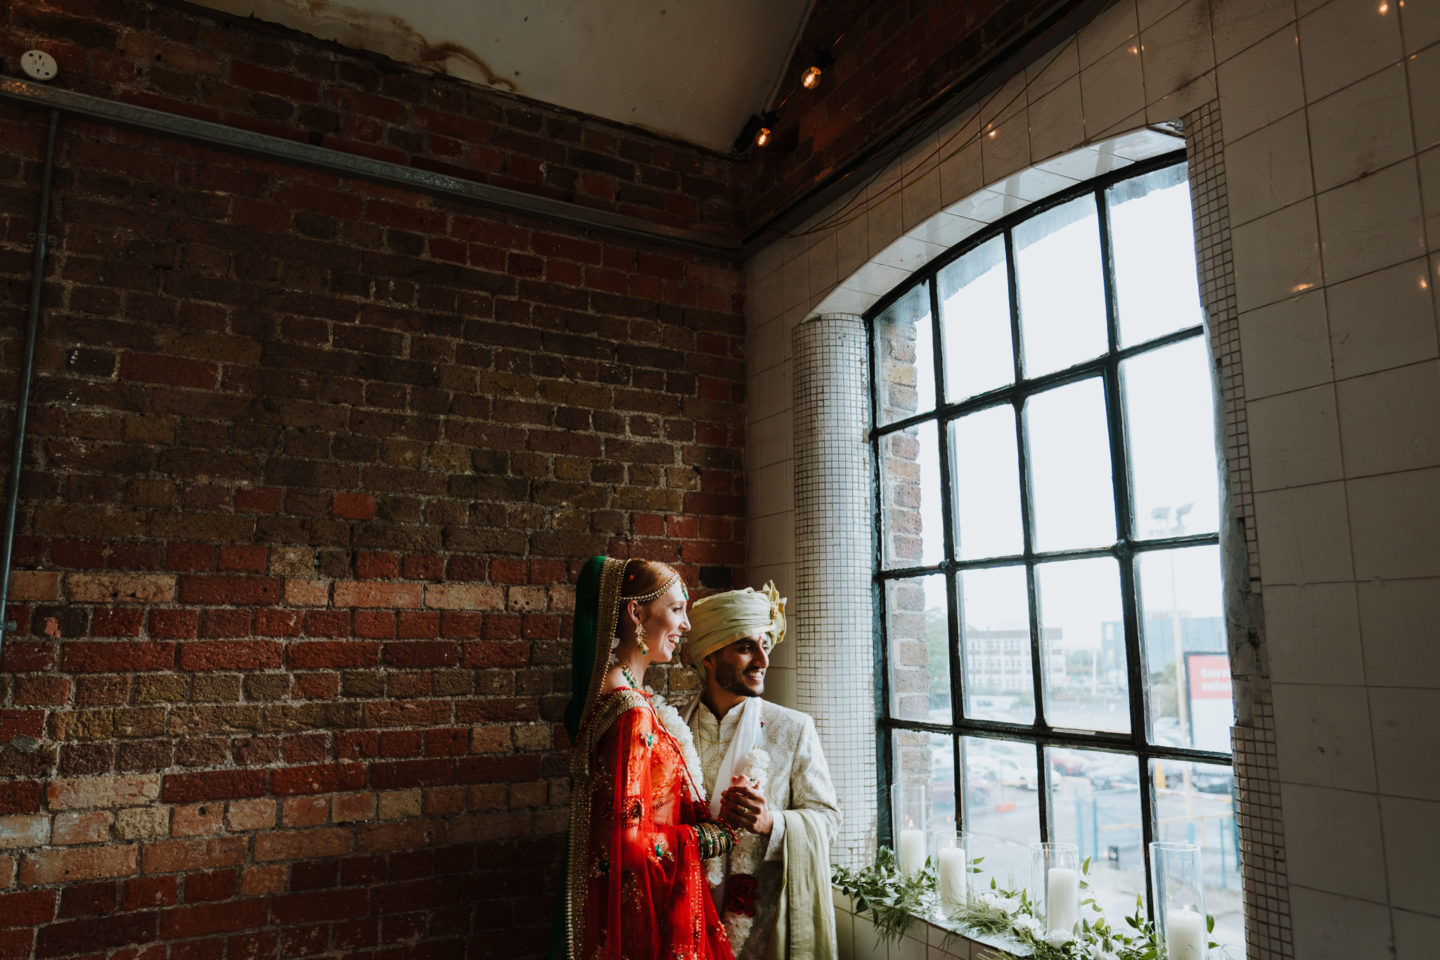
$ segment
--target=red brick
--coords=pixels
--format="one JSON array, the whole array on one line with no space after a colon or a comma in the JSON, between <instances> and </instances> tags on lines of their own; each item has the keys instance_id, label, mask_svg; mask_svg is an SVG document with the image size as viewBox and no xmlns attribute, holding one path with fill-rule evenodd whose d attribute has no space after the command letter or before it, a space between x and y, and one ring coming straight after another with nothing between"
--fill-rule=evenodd
<instances>
[{"instance_id":1,"label":"red brick","mask_svg":"<svg viewBox=\"0 0 1440 960\"><path fill-rule=\"evenodd\" d=\"M264 770L223 770L219 771L174 774L166 774L162 782L161 799L168 803L186 803L207 801L250 798L265 795L267 785L267 776Z\"/></svg>"},{"instance_id":2,"label":"red brick","mask_svg":"<svg viewBox=\"0 0 1440 960\"><path fill-rule=\"evenodd\" d=\"M237 545L219 547L218 570L223 571L262 573L266 571L268 563L268 548L262 545Z\"/></svg>"},{"instance_id":3,"label":"red brick","mask_svg":"<svg viewBox=\"0 0 1440 960\"><path fill-rule=\"evenodd\" d=\"M122 909L129 911L172 905L178 902L178 876L160 876L158 877L138 877L124 881L121 901Z\"/></svg>"},{"instance_id":4,"label":"red brick","mask_svg":"<svg viewBox=\"0 0 1440 960\"><path fill-rule=\"evenodd\" d=\"M298 860L342 855L351 852L352 839L349 828L314 828L300 831L288 831L256 835L254 859L258 862L281 860Z\"/></svg>"},{"instance_id":5,"label":"red brick","mask_svg":"<svg viewBox=\"0 0 1440 960\"><path fill-rule=\"evenodd\" d=\"M96 539L57 539L50 544L50 553L52 562L55 566L78 569L89 568L103 568L105 564L104 541Z\"/></svg>"},{"instance_id":6,"label":"red brick","mask_svg":"<svg viewBox=\"0 0 1440 960\"><path fill-rule=\"evenodd\" d=\"M431 756L459 756L467 753L470 737L469 729L453 728L451 729L430 730L426 734L426 753Z\"/></svg>"},{"instance_id":7,"label":"red brick","mask_svg":"<svg viewBox=\"0 0 1440 960\"><path fill-rule=\"evenodd\" d=\"M396 630L396 616L394 612L374 610L359 610L354 613L353 620L353 632L356 637L387 639L394 637Z\"/></svg>"},{"instance_id":8,"label":"red brick","mask_svg":"<svg viewBox=\"0 0 1440 960\"><path fill-rule=\"evenodd\" d=\"M529 663L531 648L530 644L522 641L478 641L464 644L464 666L475 668L498 668L523 666Z\"/></svg>"},{"instance_id":9,"label":"red brick","mask_svg":"<svg viewBox=\"0 0 1440 960\"><path fill-rule=\"evenodd\" d=\"M299 611L284 609L264 609L255 611L254 633L261 636L274 636L297 637L302 635L303 616Z\"/></svg>"},{"instance_id":10,"label":"red brick","mask_svg":"<svg viewBox=\"0 0 1440 960\"><path fill-rule=\"evenodd\" d=\"M271 605L279 603L282 595L282 582L279 578L259 577L235 577L186 575L179 579L179 598L181 602L193 604L236 605L264 604Z\"/></svg>"},{"instance_id":11,"label":"red brick","mask_svg":"<svg viewBox=\"0 0 1440 960\"><path fill-rule=\"evenodd\" d=\"M313 826L329 822L330 804L328 799L310 796L300 796L285 799L282 803L282 824L286 827Z\"/></svg>"},{"instance_id":12,"label":"red brick","mask_svg":"<svg viewBox=\"0 0 1440 960\"><path fill-rule=\"evenodd\" d=\"M138 608L96 608L92 615L91 635L97 637L137 637L141 635L145 620L145 611Z\"/></svg>"},{"instance_id":13,"label":"red brick","mask_svg":"<svg viewBox=\"0 0 1440 960\"><path fill-rule=\"evenodd\" d=\"M384 657L385 663L391 666L406 667L449 666L459 662L459 646L451 641L407 641L386 643Z\"/></svg>"},{"instance_id":14,"label":"red brick","mask_svg":"<svg viewBox=\"0 0 1440 960\"><path fill-rule=\"evenodd\" d=\"M214 569L216 550L214 545L202 543L173 543L167 546L165 565L166 569L185 572L208 572Z\"/></svg>"},{"instance_id":15,"label":"red brick","mask_svg":"<svg viewBox=\"0 0 1440 960\"><path fill-rule=\"evenodd\" d=\"M403 639L432 639L439 636L441 617L437 613L425 611L400 611L398 615L397 636Z\"/></svg>"},{"instance_id":16,"label":"red brick","mask_svg":"<svg viewBox=\"0 0 1440 960\"><path fill-rule=\"evenodd\" d=\"M400 727L431 726L448 723L451 716L451 703L447 700L392 700L365 704L366 725L376 727Z\"/></svg>"},{"instance_id":17,"label":"red brick","mask_svg":"<svg viewBox=\"0 0 1440 960\"><path fill-rule=\"evenodd\" d=\"M137 848L132 845L118 846L91 846L57 850L40 850L27 854L21 864L20 881L22 885L35 886L74 882L80 880L130 876L136 872Z\"/></svg>"},{"instance_id":18,"label":"red brick","mask_svg":"<svg viewBox=\"0 0 1440 960\"><path fill-rule=\"evenodd\" d=\"M199 634L203 637L210 638L242 637L249 636L252 632L252 612L247 609L207 609L202 612Z\"/></svg>"},{"instance_id":19,"label":"red brick","mask_svg":"<svg viewBox=\"0 0 1440 960\"><path fill-rule=\"evenodd\" d=\"M71 681L67 678L56 676L15 677L12 701L16 706L41 705L62 705L68 703L72 687Z\"/></svg>"},{"instance_id":20,"label":"red brick","mask_svg":"<svg viewBox=\"0 0 1440 960\"><path fill-rule=\"evenodd\" d=\"M280 488L266 487L262 488L249 488L236 490L233 509L243 512L253 512L273 515L281 512L283 500L283 492Z\"/></svg>"},{"instance_id":21,"label":"red brick","mask_svg":"<svg viewBox=\"0 0 1440 960\"><path fill-rule=\"evenodd\" d=\"M305 614L305 634L312 637L342 637L349 636L351 632L351 619L349 610L328 610L324 611L313 611Z\"/></svg>"},{"instance_id":22,"label":"red brick","mask_svg":"<svg viewBox=\"0 0 1440 960\"><path fill-rule=\"evenodd\" d=\"M51 843L57 845L71 845L103 842L108 839L110 830L114 817L109 811L76 811L56 814L52 823Z\"/></svg>"},{"instance_id":23,"label":"red brick","mask_svg":"<svg viewBox=\"0 0 1440 960\"><path fill-rule=\"evenodd\" d=\"M355 563L356 576L360 579L393 579L399 575L400 563L398 554L390 552L381 552L361 551L356 554Z\"/></svg>"},{"instance_id":24,"label":"red brick","mask_svg":"<svg viewBox=\"0 0 1440 960\"><path fill-rule=\"evenodd\" d=\"M240 900L234 902L181 907L166 910L161 914L160 929L161 936L170 939L189 938L209 934L263 927L266 923L268 911L265 902L260 900ZM190 880L187 878L187 898Z\"/></svg>"},{"instance_id":25,"label":"red brick","mask_svg":"<svg viewBox=\"0 0 1440 960\"><path fill-rule=\"evenodd\" d=\"M375 518L377 510L376 498L370 494L338 493L333 496L332 509L333 515L338 518L366 520Z\"/></svg>"},{"instance_id":26,"label":"red brick","mask_svg":"<svg viewBox=\"0 0 1440 960\"><path fill-rule=\"evenodd\" d=\"M74 641L63 644L62 669L73 672L131 672L174 669L175 644L163 642L128 641L99 642Z\"/></svg>"},{"instance_id":27,"label":"red brick","mask_svg":"<svg viewBox=\"0 0 1440 960\"><path fill-rule=\"evenodd\" d=\"M434 786L454 783L456 769L454 761L439 759L405 760L372 764L370 770L370 784L372 788L382 790L402 789L411 787Z\"/></svg>"},{"instance_id":28,"label":"red brick","mask_svg":"<svg viewBox=\"0 0 1440 960\"><path fill-rule=\"evenodd\" d=\"M271 792L277 796L324 793L357 789L365 784L366 774L364 766L356 763L341 763L274 769L271 774Z\"/></svg>"},{"instance_id":29,"label":"red brick","mask_svg":"<svg viewBox=\"0 0 1440 960\"><path fill-rule=\"evenodd\" d=\"M0 781L0 815L29 814L41 811L43 792L42 784L36 781L16 780Z\"/></svg>"},{"instance_id":30,"label":"red brick","mask_svg":"<svg viewBox=\"0 0 1440 960\"><path fill-rule=\"evenodd\" d=\"M402 566L403 575L406 579L417 580L438 580L444 577L444 559L435 555L410 554L404 558Z\"/></svg>"},{"instance_id":31,"label":"red brick","mask_svg":"<svg viewBox=\"0 0 1440 960\"><path fill-rule=\"evenodd\" d=\"M55 918L56 900L56 892L52 890L45 891L32 891L0 895L0 927L10 927L46 923Z\"/></svg>"},{"instance_id":32,"label":"red brick","mask_svg":"<svg viewBox=\"0 0 1440 960\"><path fill-rule=\"evenodd\" d=\"M298 669L331 667L336 668L348 668L378 665L380 645L377 641L356 641L336 642L316 641L290 644L285 652L288 666Z\"/></svg>"},{"instance_id":33,"label":"red brick","mask_svg":"<svg viewBox=\"0 0 1440 960\"><path fill-rule=\"evenodd\" d=\"M370 581L339 581L334 584L334 602L337 607L362 607L367 608L386 607L409 608L420 607L425 588L421 584L409 583L381 583Z\"/></svg>"},{"instance_id":34,"label":"red brick","mask_svg":"<svg viewBox=\"0 0 1440 960\"><path fill-rule=\"evenodd\" d=\"M193 638L198 635L199 621L199 612L191 610L153 609L149 613L148 633L154 639L184 639Z\"/></svg>"},{"instance_id":35,"label":"red brick","mask_svg":"<svg viewBox=\"0 0 1440 960\"><path fill-rule=\"evenodd\" d=\"M208 872L187 874L184 879L185 901L189 903L223 900L233 897L237 889L238 873L234 869Z\"/></svg>"},{"instance_id":36,"label":"red brick","mask_svg":"<svg viewBox=\"0 0 1440 960\"><path fill-rule=\"evenodd\" d=\"M247 854L247 840L243 837L218 837L214 838L176 839L159 841L145 844L141 857L142 871L146 874L172 873L240 866L245 862Z\"/></svg>"},{"instance_id":37,"label":"red brick","mask_svg":"<svg viewBox=\"0 0 1440 960\"><path fill-rule=\"evenodd\" d=\"M217 365L200 361L159 355L126 352L121 355L119 373L121 379L135 380L201 389L212 389L217 385L218 373Z\"/></svg>"},{"instance_id":38,"label":"red brick","mask_svg":"<svg viewBox=\"0 0 1440 960\"><path fill-rule=\"evenodd\" d=\"M173 809L171 819L171 836L178 837L202 836L221 833L223 826L223 803L209 802L177 805Z\"/></svg>"},{"instance_id":39,"label":"red brick","mask_svg":"<svg viewBox=\"0 0 1440 960\"><path fill-rule=\"evenodd\" d=\"M255 640L203 641L195 640L179 644L179 662L181 670L192 671L225 670L255 670L281 667L282 663L282 645L277 641Z\"/></svg>"},{"instance_id":40,"label":"red brick","mask_svg":"<svg viewBox=\"0 0 1440 960\"><path fill-rule=\"evenodd\" d=\"M418 730L398 730L396 731L382 731L380 737L380 755L389 758L413 756L419 756L422 750L423 738L423 732Z\"/></svg>"}]
</instances>

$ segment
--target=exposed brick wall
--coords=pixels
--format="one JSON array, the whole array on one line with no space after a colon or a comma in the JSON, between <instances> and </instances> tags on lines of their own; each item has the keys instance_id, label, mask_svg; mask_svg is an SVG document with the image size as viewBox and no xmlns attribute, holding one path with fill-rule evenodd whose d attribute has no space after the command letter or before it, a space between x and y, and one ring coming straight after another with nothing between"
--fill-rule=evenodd
<instances>
[{"instance_id":1,"label":"exposed brick wall","mask_svg":"<svg viewBox=\"0 0 1440 960\"><path fill-rule=\"evenodd\" d=\"M568 616L578 562L599 551L674 561L690 583L738 578L743 562L743 307L736 265L67 118L61 125L44 308L9 613L21 626L0 648L0 958L535 957L542 949L569 801L565 749L556 722L568 696ZM439 163L434 116L469 117L479 126L445 136L482 146L538 116L546 145L563 114L377 65L320 45L151 4L66 4L8 3L4 58L30 45L57 50L72 87L299 134L315 110L330 109L354 143L381 154L401 141L406 162ZM545 192L556 167L617 184L611 207L662 222L732 221L728 198L710 205L679 170L708 156L573 116L577 146L510 183ZM11 437L45 118L38 112L0 107L0 436ZM681 155L653 203L621 199L664 149ZM283 73L294 86L260 92L262 68ZM423 106L457 95L463 110Z\"/></svg>"},{"instance_id":2,"label":"exposed brick wall","mask_svg":"<svg viewBox=\"0 0 1440 960\"><path fill-rule=\"evenodd\" d=\"M1062 4L1029 0L912 0L906 3L836 0L818 4L797 45L780 96L794 89L802 72L813 62L815 50L831 50L835 62L825 70L819 87L815 91L795 90L779 111L771 145L751 151L751 159L740 169L743 221L752 230L811 190L823 186L850 165L925 118L937 105L936 97L991 57L1035 28L1047 13Z\"/></svg>"}]
</instances>

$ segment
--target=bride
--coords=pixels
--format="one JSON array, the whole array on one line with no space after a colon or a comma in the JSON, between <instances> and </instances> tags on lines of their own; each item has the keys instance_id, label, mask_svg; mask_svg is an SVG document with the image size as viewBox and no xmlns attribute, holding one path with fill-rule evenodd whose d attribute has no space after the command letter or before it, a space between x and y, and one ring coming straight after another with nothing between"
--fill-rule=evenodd
<instances>
[{"instance_id":1,"label":"bride","mask_svg":"<svg viewBox=\"0 0 1440 960\"><path fill-rule=\"evenodd\" d=\"M678 574L664 563L596 557L587 562L577 582L573 631L573 692L564 720L573 744L571 810L565 886L563 943L552 943L551 957L589 960L733 960L733 954L706 887L704 860L726 855L736 841L736 828L711 820L690 732L675 710L640 685L647 666L672 660L687 623L688 594Z\"/></svg>"}]
</instances>

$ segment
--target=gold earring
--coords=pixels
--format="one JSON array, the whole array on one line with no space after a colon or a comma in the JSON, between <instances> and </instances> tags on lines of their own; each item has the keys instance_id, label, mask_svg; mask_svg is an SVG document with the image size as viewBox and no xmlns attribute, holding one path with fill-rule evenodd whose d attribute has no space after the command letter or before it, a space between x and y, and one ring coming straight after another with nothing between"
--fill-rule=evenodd
<instances>
[{"instance_id":1,"label":"gold earring","mask_svg":"<svg viewBox=\"0 0 1440 960\"><path fill-rule=\"evenodd\" d=\"M635 641L639 651L642 656L647 656L650 651L644 640L644 635L642 625L637 621L635 625Z\"/></svg>"}]
</instances>

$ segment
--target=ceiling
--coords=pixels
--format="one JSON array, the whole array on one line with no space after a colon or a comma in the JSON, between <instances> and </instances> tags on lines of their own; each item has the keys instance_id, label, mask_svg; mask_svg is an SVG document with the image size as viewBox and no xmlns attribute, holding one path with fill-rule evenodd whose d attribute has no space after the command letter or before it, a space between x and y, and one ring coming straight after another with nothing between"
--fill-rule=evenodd
<instances>
[{"instance_id":1,"label":"ceiling","mask_svg":"<svg viewBox=\"0 0 1440 960\"><path fill-rule=\"evenodd\" d=\"M813 0L378 0L198 0L201 4L229 13L275 23L321 38L542 102L634 126L726 153L752 114L760 113L773 97Z\"/></svg>"}]
</instances>

